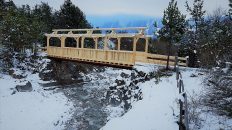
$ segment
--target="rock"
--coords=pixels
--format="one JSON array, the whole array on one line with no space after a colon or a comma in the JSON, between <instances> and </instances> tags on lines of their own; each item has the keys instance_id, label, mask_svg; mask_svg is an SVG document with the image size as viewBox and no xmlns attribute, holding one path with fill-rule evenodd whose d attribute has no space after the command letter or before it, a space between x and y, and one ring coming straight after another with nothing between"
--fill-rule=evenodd
<instances>
[{"instance_id":1,"label":"rock","mask_svg":"<svg viewBox=\"0 0 232 130\"><path fill-rule=\"evenodd\" d=\"M130 76L130 75L123 72L119 75L124 78L129 78Z\"/></svg>"},{"instance_id":2,"label":"rock","mask_svg":"<svg viewBox=\"0 0 232 130\"><path fill-rule=\"evenodd\" d=\"M9 69L11 70L8 70L9 75L13 75L14 74L14 70L13 69Z\"/></svg>"},{"instance_id":3,"label":"rock","mask_svg":"<svg viewBox=\"0 0 232 130\"><path fill-rule=\"evenodd\" d=\"M24 85L16 85L16 90L19 92L31 92L32 90L32 85L29 81Z\"/></svg>"},{"instance_id":4,"label":"rock","mask_svg":"<svg viewBox=\"0 0 232 130\"><path fill-rule=\"evenodd\" d=\"M26 77L26 76L14 74L11 76L16 79L22 79Z\"/></svg>"},{"instance_id":5,"label":"rock","mask_svg":"<svg viewBox=\"0 0 232 130\"><path fill-rule=\"evenodd\" d=\"M123 80L120 80L116 79L115 82L117 85L118 86L125 85L127 83Z\"/></svg>"},{"instance_id":6,"label":"rock","mask_svg":"<svg viewBox=\"0 0 232 130\"><path fill-rule=\"evenodd\" d=\"M193 74L191 74L190 77L199 77L197 75Z\"/></svg>"},{"instance_id":7,"label":"rock","mask_svg":"<svg viewBox=\"0 0 232 130\"><path fill-rule=\"evenodd\" d=\"M109 86L110 90L116 90L117 86L110 86L110 88Z\"/></svg>"},{"instance_id":8,"label":"rock","mask_svg":"<svg viewBox=\"0 0 232 130\"><path fill-rule=\"evenodd\" d=\"M16 90L12 90L14 91L10 94L13 95L16 93Z\"/></svg>"},{"instance_id":9,"label":"rock","mask_svg":"<svg viewBox=\"0 0 232 130\"><path fill-rule=\"evenodd\" d=\"M144 71L139 71L138 74L140 77L145 77L146 73L142 72Z\"/></svg>"},{"instance_id":10,"label":"rock","mask_svg":"<svg viewBox=\"0 0 232 130\"><path fill-rule=\"evenodd\" d=\"M132 80L136 79L136 75L133 71L131 74L131 80Z\"/></svg>"}]
</instances>

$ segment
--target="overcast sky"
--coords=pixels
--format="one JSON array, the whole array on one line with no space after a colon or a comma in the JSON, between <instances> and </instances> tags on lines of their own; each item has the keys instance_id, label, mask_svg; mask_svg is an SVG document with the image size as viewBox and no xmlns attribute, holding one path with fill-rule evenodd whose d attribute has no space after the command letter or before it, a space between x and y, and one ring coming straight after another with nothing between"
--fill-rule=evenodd
<instances>
[{"instance_id":1,"label":"overcast sky","mask_svg":"<svg viewBox=\"0 0 232 130\"><path fill-rule=\"evenodd\" d=\"M123 14L144 15L149 16L153 16L158 17L163 16L163 12L165 8L167 8L169 0L72 0L72 2L76 5L87 15L104 15ZM35 4L39 4L41 1L46 2L52 7L57 10L59 9L61 4L63 4L64 0L12 0L17 4L15 5L29 4L30 6L34 6ZM208 14L217 8L228 9L228 0L205 0L205 11L206 9ZM177 0L178 2L179 9L185 14L186 14L185 3L186 0ZM187 0L191 2L192 0Z\"/></svg>"}]
</instances>

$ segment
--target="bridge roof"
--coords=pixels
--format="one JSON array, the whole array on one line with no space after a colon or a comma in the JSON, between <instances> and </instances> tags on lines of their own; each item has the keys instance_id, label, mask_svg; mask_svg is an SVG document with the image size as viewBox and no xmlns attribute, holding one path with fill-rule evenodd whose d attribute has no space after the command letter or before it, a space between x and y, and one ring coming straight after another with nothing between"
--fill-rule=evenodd
<instances>
[{"instance_id":1,"label":"bridge roof","mask_svg":"<svg viewBox=\"0 0 232 130\"><path fill-rule=\"evenodd\" d=\"M104 31L119 30L123 31L128 30L145 30L149 28L146 27L129 27L125 28L98 28L84 29L53 29L53 32L57 32L60 31L64 32L75 31Z\"/></svg>"},{"instance_id":2,"label":"bridge roof","mask_svg":"<svg viewBox=\"0 0 232 130\"><path fill-rule=\"evenodd\" d=\"M126 28L101 28L83 29L55 29L54 28L53 33L49 34L45 34L46 36L53 37L72 37L76 38L81 37L89 37L93 38L106 37L116 38L129 37L148 38L150 38L153 36L151 35L145 35L145 30L149 28L146 27L130 27ZM137 31L136 33L120 32L116 32L119 31L133 31ZM111 31L108 33L103 33L100 31Z\"/></svg>"},{"instance_id":3,"label":"bridge roof","mask_svg":"<svg viewBox=\"0 0 232 130\"><path fill-rule=\"evenodd\" d=\"M133 34L45 34L46 36L53 37L71 37L75 38L82 37L89 37L93 38L97 37L95 38L104 37L119 38L128 37L126 38L130 37L128 38L132 37L131 38L135 37L142 38L147 38L145 37L151 38L152 36L153 35L149 35Z\"/></svg>"}]
</instances>

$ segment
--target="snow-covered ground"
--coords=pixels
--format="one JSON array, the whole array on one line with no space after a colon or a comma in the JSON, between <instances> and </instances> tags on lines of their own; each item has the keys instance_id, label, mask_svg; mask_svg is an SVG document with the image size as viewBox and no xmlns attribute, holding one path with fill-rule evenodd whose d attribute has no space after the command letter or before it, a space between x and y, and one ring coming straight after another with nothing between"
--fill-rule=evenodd
<instances>
[{"instance_id":1,"label":"snow-covered ground","mask_svg":"<svg viewBox=\"0 0 232 130\"><path fill-rule=\"evenodd\" d=\"M16 80L9 76L3 75L0 78L0 130L58 130L63 129L66 121L71 117L72 113L73 104L67 98L63 93L59 93L48 91L43 90L39 83L41 83L44 81L41 81L37 74L28 74L26 80L31 82L33 88L32 92L16 92L14 95L13 93L15 90L15 86L19 84L24 84L25 80Z\"/></svg>"},{"instance_id":2,"label":"snow-covered ground","mask_svg":"<svg viewBox=\"0 0 232 130\"><path fill-rule=\"evenodd\" d=\"M111 118L107 124L100 130L161 130L174 130L179 128L177 124L179 111L178 106L178 100L179 96L178 92L176 78L174 73L172 77L165 77L161 78L161 82L157 84L155 83L155 79L146 82L139 85L142 90L143 95L143 99L137 102L133 102L132 109L120 117ZM202 84L204 77L200 71L196 69L190 69L182 68L182 71L181 71L187 95L190 96L200 95L200 93L204 91L204 85ZM203 124L200 128L202 130L217 130L221 129L230 130L232 125L232 120L225 117L218 116L218 115L206 112L202 110L199 115L200 119ZM196 129L194 125L190 125L190 129ZM197 77L189 77L193 74L197 75ZM111 108L115 111L118 108ZM145 67L146 71L149 71ZM141 65L139 68L141 69Z\"/></svg>"},{"instance_id":3,"label":"snow-covered ground","mask_svg":"<svg viewBox=\"0 0 232 130\"><path fill-rule=\"evenodd\" d=\"M72 101L69 97L65 96L63 92L54 90L48 91L44 90L40 83L47 83L41 80L37 74L26 73L27 77L21 80L12 78L12 77L4 75L0 75L0 130L60 130L65 129L68 121L73 118L73 115L76 108ZM169 77L161 77L158 83L155 78L145 82L140 82L137 84L143 95L143 99L139 101L131 101L132 107L128 112L124 113L125 112L121 105L117 106L117 107L109 105L104 108L107 113L109 113L107 120L108 120L107 124L100 130L174 130L179 128L177 124L179 111L178 106L178 97L179 99L178 89L176 86L176 75L174 74ZM121 73L131 75L133 71L129 70L107 68L104 72L87 74L87 79L85 80L95 83L97 81L99 85L94 86L89 86L91 89L98 88L97 90L104 90L109 89L107 84L116 85L115 80L124 80L127 87L132 82L130 78L122 78ZM186 68L182 68L181 71L182 74L186 92L189 98L200 95L204 90L204 84L202 84L203 80L206 75L201 70ZM221 129L230 130L231 128L232 121L227 118L205 111L198 110L200 122L202 123L200 129L203 130L217 130ZM158 71L159 67L155 65L144 64L142 65L136 65L135 68L138 71L142 71L147 74L150 72ZM16 92L15 87L16 85L23 84L28 81L32 83L33 91L29 92ZM190 128L195 129L199 129L193 125L195 124L190 124ZM14 72L20 74L23 73L15 69ZM190 77L193 73L197 77ZM99 87L105 88L101 89Z\"/></svg>"}]
</instances>

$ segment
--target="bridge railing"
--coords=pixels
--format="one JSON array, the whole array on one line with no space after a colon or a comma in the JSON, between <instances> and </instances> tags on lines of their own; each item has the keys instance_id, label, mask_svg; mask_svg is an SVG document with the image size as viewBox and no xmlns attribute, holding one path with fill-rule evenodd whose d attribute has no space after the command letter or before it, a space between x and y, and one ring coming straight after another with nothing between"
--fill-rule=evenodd
<instances>
[{"instance_id":1,"label":"bridge railing","mask_svg":"<svg viewBox=\"0 0 232 130\"><path fill-rule=\"evenodd\" d=\"M135 61L138 62L143 62L147 63L156 64L166 65L167 63L168 56L164 55L154 54L142 52L136 52L135 57ZM183 57L178 57L179 60L178 63L180 66L187 66L187 58ZM172 66L176 65L175 64L175 56L170 56L169 59L169 64Z\"/></svg>"},{"instance_id":2,"label":"bridge railing","mask_svg":"<svg viewBox=\"0 0 232 130\"><path fill-rule=\"evenodd\" d=\"M67 47L63 48L59 47L51 47L51 46L47 48L47 50L48 54L53 57L69 59L84 61L92 61L102 63L108 63L112 64L119 65L133 66L135 62L134 55L134 53L129 51L124 51L106 50L95 49L81 48L77 48Z\"/></svg>"}]
</instances>

